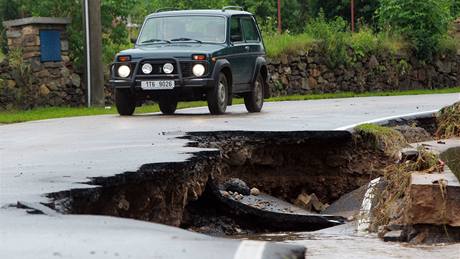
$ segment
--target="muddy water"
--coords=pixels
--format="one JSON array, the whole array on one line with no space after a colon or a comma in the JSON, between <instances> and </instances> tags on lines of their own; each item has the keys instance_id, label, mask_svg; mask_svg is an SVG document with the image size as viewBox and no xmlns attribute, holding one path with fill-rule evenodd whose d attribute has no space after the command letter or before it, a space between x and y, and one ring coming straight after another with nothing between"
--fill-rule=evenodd
<instances>
[{"instance_id":1,"label":"muddy water","mask_svg":"<svg viewBox=\"0 0 460 259\"><path fill-rule=\"evenodd\" d=\"M450 149L446 152L442 154L442 159L446 162L449 167L457 177L460 181L460 148L454 148Z\"/></svg>"}]
</instances>

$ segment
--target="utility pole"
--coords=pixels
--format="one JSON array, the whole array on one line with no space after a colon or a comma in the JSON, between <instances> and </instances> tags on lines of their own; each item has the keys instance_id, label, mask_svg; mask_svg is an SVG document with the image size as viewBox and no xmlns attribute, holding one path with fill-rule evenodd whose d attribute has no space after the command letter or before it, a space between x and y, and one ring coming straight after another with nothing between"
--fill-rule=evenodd
<instances>
[{"instance_id":1,"label":"utility pole","mask_svg":"<svg viewBox=\"0 0 460 259\"><path fill-rule=\"evenodd\" d=\"M352 32L355 32L355 7L354 0L351 0L351 28Z\"/></svg>"},{"instance_id":2,"label":"utility pole","mask_svg":"<svg viewBox=\"0 0 460 259\"><path fill-rule=\"evenodd\" d=\"M102 59L102 36L101 13L101 9L100 0L83 0L83 11L85 34L85 43L86 61L85 65L86 69L85 74L85 79L87 87L87 101L88 107L95 106L104 106L105 102L104 87L104 79Z\"/></svg>"},{"instance_id":3,"label":"utility pole","mask_svg":"<svg viewBox=\"0 0 460 259\"><path fill-rule=\"evenodd\" d=\"M282 24L281 9L281 0L278 0L278 33L281 34L282 32Z\"/></svg>"}]
</instances>

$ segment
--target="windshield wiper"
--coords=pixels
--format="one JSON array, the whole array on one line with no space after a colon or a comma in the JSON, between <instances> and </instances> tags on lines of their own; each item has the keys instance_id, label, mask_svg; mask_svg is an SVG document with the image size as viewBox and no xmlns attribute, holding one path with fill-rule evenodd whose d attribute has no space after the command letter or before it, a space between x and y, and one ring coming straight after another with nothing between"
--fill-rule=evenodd
<instances>
[{"instance_id":1,"label":"windshield wiper","mask_svg":"<svg viewBox=\"0 0 460 259\"><path fill-rule=\"evenodd\" d=\"M148 40L142 41L141 44L146 43L162 42L165 42L169 44L172 42L167 40L161 39L150 39Z\"/></svg>"},{"instance_id":2,"label":"windshield wiper","mask_svg":"<svg viewBox=\"0 0 460 259\"><path fill-rule=\"evenodd\" d=\"M172 42L177 41L194 41L198 43L202 43L202 41L195 39L188 38L182 37L184 38L178 38L169 40Z\"/></svg>"}]
</instances>

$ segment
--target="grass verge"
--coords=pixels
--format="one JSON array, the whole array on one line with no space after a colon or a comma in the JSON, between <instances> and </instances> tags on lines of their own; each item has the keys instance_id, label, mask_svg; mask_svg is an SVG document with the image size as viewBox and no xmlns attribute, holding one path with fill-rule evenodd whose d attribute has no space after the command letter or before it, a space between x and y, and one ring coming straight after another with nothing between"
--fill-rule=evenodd
<instances>
[{"instance_id":1,"label":"grass verge","mask_svg":"<svg viewBox=\"0 0 460 259\"><path fill-rule=\"evenodd\" d=\"M297 52L301 50L306 51L312 48L316 41L313 37L307 34L292 35L288 34L276 34L272 35L267 35L264 40L266 47L267 51L267 55L272 58L277 58L284 54L286 55L297 54Z\"/></svg>"},{"instance_id":2,"label":"grass verge","mask_svg":"<svg viewBox=\"0 0 460 259\"><path fill-rule=\"evenodd\" d=\"M381 126L374 124L362 124L355 128L356 133L358 134L369 147L383 151L388 156L396 158L400 150L408 144L403 135L399 132L392 128Z\"/></svg>"},{"instance_id":3,"label":"grass verge","mask_svg":"<svg viewBox=\"0 0 460 259\"><path fill-rule=\"evenodd\" d=\"M49 108L39 108L31 110L22 110L0 111L0 124L6 124L30 121L48 119L70 117L95 115L116 114L117 112L114 107L102 108L70 107L53 107ZM412 95L431 94L454 93L460 93L460 87L452 88L429 90L392 91L388 92L374 92L358 93L348 92L325 94L297 95L277 97L269 98L266 102L292 101L325 99L340 98L363 97L380 96L393 96ZM156 105L146 105L136 109L136 114L158 112L160 108ZM178 106L179 109L206 106L206 102L202 101L181 103ZM242 104L244 103L242 99L235 99L233 103L236 104Z\"/></svg>"}]
</instances>

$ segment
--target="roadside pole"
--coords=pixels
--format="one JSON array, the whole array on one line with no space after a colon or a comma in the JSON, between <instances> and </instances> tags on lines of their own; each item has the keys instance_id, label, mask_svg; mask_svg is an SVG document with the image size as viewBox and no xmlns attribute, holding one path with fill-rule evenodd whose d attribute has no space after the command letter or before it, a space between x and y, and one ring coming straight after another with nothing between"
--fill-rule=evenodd
<instances>
[{"instance_id":1,"label":"roadside pole","mask_svg":"<svg viewBox=\"0 0 460 259\"><path fill-rule=\"evenodd\" d=\"M278 33L281 34L282 32L282 24L281 9L281 0L278 0L278 8L277 13L278 11L277 15L278 13Z\"/></svg>"},{"instance_id":2,"label":"roadside pole","mask_svg":"<svg viewBox=\"0 0 460 259\"><path fill-rule=\"evenodd\" d=\"M102 58L102 34L101 17L100 0L83 0L83 11L85 34L85 68L86 66L85 76L87 88L87 101L88 107L95 106L104 106L105 103L104 98L104 80Z\"/></svg>"},{"instance_id":3,"label":"roadside pole","mask_svg":"<svg viewBox=\"0 0 460 259\"><path fill-rule=\"evenodd\" d=\"M351 28L352 32L355 32L355 5L354 0L351 0Z\"/></svg>"}]
</instances>

